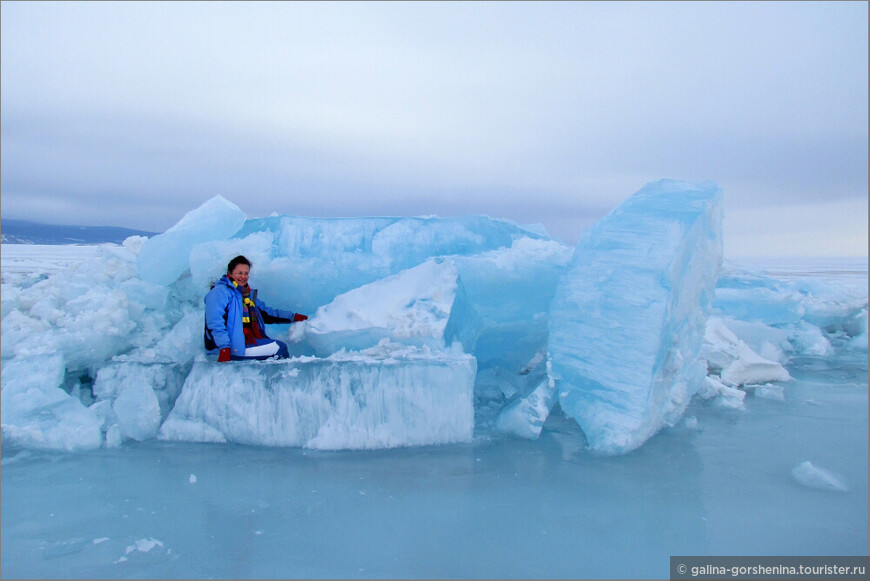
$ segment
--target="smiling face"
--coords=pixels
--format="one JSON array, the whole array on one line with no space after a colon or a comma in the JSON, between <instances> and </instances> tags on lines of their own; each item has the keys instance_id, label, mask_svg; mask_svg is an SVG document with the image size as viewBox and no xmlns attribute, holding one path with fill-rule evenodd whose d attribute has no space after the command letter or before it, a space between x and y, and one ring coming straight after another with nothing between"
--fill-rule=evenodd
<instances>
[{"instance_id":1,"label":"smiling face","mask_svg":"<svg viewBox=\"0 0 870 581\"><path fill-rule=\"evenodd\" d=\"M250 272L250 267L245 264L237 264L234 268L229 274L228 272L228 277L235 282L240 286L244 286L247 284Z\"/></svg>"}]
</instances>

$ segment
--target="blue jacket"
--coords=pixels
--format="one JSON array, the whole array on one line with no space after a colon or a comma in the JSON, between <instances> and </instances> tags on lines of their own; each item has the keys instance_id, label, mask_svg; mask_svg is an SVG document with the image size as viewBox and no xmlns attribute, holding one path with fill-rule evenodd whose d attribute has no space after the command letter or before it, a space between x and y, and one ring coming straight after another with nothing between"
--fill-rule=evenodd
<instances>
[{"instance_id":1,"label":"blue jacket","mask_svg":"<svg viewBox=\"0 0 870 581\"><path fill-rule=\"evenodd\" d=\"M225 274L205 297L205 327L204 338L205 348L209 351L230 347L232 355L245 356L245 339L243 329L243 297L241 292ZM293 323L295 312L271 308L257 298L257 290L251 289L250 296L257 308L250 311L257 317L261 329L265 330L265 323Z\"/></svg>"}]
</instances>

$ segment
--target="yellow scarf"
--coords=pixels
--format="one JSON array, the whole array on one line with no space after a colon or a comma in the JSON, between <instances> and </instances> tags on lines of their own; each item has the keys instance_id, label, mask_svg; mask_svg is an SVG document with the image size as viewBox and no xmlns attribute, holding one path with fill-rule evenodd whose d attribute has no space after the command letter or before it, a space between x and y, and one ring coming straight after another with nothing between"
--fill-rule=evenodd
<instances>
[{"instance_id":1,"label":"yellow scarf","mask_svg":"<svg viewBox=\"0 0 870 581\"><path fill-rule=\"evenodd\" d=\"M249 295L250 291L250 287L247 285L241 289L236 281L232 281L234 287L239 288L239 289L243 296L244 313L243 314L243 323L250 323L250 309L256 307L255 303L251 300Z\"/></svg>"}]
</instances>

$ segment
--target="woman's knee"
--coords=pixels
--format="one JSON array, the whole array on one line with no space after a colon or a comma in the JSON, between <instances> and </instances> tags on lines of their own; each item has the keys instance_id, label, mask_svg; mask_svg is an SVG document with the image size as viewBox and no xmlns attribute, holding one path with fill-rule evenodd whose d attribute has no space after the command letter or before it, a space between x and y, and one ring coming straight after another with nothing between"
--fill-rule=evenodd
<instances>
[{"instance_id":1,"label":"woman's knee","mask_svg":"<svg viewBox=\"0 0 870 581\"><path fill-rule=\"evenodd\" d=\"M284 358L289 358L289 350L287 344L281 341L276 340L275 342L278 344L278 350L274 357L283 359Z\"/></svg>"}]
</instances>

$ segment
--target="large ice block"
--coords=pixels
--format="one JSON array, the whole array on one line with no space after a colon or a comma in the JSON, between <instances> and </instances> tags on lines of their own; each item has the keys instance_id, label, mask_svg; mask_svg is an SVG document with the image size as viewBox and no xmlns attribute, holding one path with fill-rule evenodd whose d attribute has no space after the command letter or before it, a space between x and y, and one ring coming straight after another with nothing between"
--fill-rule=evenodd
<instances>
[{"instance_id":1,"label":"large ice block","mask_svg":"<svg viewBox=\"0 0 870 581\"><path fill-rule=\"evenodd\" d=\"M202 288L221 274L229 259L236 254L246 254L253 262L251 284L261 290L261 296L269 305L309 314L343 293L418 265L431 258L442 256L468 256L511 246L515 241L524 239L545 240L546 236L526 229L510 221L480 216L470 216L454 218L414 217L311 218L292 216L274 216L248 220L230 240L199 244L190 255L193 283Z\"/></svg>"},{"instance_id":2,"label":"large ice block","mask_svg":"<svg viewBox=\"0 0 870 581\"><path fill-rule=\"evenodd\" d=\"M549 354L562 409L582 426L591 450L606 454L621 454L635 449L664 426L675 423L706 376L706 366L698 358L722 256L722 193L714 183L665 181L650 183L580 236L571 265L559 283L549 316Z\"/></svg>"},{"instance_id":3,"label":"large ice block","mask_svg":"<svg viewBox=\"0 0 870 581\"><path fill-rule=\"evenodd\" d=\"M225 239L235 234L244 223L247 216L236 205L218 195L209 200L199 207L189 212L165 232L149 239L144 243L137 258L137 265L140 278L146 281L164 285L171 284L190 267L190 252L196 244Z\"/></svg>"},{"instance_id":4,"label":"large ice block","mask_svg":"<svg viewBox=\"0 0 870 581\"><path fill-rule=\"evenodd\" d=\"M185 382L180 396L158 435L159 439L213 442L232 442L256 445L299 447L328 450L345 449L367 449L466 442L471 440L473 429L473 391L476 363L472 356L459 352L437 352L411 347L389 346L384 342L374 349L350 354L342 353L325 359L302 358L279 361L216 363L207 361L197 361Z\"/></svg>"},{"instance_id":5,"label":"large ice block","mask_svg":"<svg viewBox=\"0 0 870 581\"><path fill-rule=\"evenodd\" d=\"M394 275L357 288L338 296L330 303L318 309L314 316L304 325L296 326L321 358L343 349L358 350L372 347L384 339L399 343L445 349L458 340L466 352L472 352L479 332L480 322L467 297L456 266L452 261L438 258L430 260Z\"/></svg>"}]
</instances>

